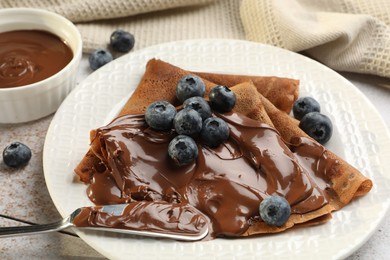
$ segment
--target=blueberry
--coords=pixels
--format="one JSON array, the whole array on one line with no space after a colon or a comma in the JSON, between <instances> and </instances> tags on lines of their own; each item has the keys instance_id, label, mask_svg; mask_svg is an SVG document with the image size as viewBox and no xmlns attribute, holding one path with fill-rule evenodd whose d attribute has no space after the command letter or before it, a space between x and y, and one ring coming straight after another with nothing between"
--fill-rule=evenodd
<instances>
[{"instance_id":1,"label":"blueberry","mask_svg":"<svg viewBox=\"0 0 390 260\"><path fill-rule=\"evenodd\" d=\"M195 75L186 75L179 80L176 87L176 96L181 103L185 101L187 99L194 96L198 96L203 97L203 96L205 92L205 85L202 79L199 77Z\"/></svg>"},{"instance_id":2,"label":"blueberry","mask_svg":"<svg viewBox=\"0 0 390 260\"><path fill-rule=\"evenodd\" d=\"M274 226L282 226L288 219L291 213L291 208L287 200L283 197L275 195L274 195L264 199L260 204L259 208L260 216L263 221L269 225Z\"/></svg>"},{"instance_id":3,"label":"blueberry","mask_svg":"<svg viewBox=\"0 0 390 260\"><path fill-rule=\"evenodd\" d=\"M173 120L176 114L176 109L173 105L166 101L157 101L155 102L154 102L148 106L145 112L145 120L147 124L151 127L156 130L169 130L172 128Z\"/></svg>"},{"instance_id":4,"label":"blueberry","mask_svg":"<svg viewBox=\"0 0 390 260\"><path fill-rule=\"evenodd\" d=\"M183 107L186 108L188 107L193 109L199 113L203 121L211 116L211 109L207 101L201 97L197 96L184 100Z\"/></svg>"},{"instance_id":5,"label":"blueberry","mask_svg":"<svg viewBox=\"0 0 390 260\"><path fill-rule=\"evenodd\" d=\"M304 132L317 141L321 144L324 144L329 141L332 135L333 130L333 126L331 120L327 116L322 114L318 112L311 112L307 114L300 120L299 126Z\"/></svg>"},{"instance_id":6,"label":"blueberry","mask_svg":"<svg viewBox=\"0 0 390 260\"><path fill-rule=\"evenodd\" d=\"M90 54L89 59L89 63L90 67L92 70L96 70L106 64L112 61L113 60L113 56L112 55L108 50L102 49L96 49Z\"/></svg>"},{"instance_id":7,"label":"blueberry","mask_svg":"<svg viewBox=\"0 0 390 260\"><path fill-rule=\"evenodd\" d=\"M184 135L179 135L170 141L168 148L168 153L170 157L175 163L176 165L181 166L186 165L190 163L196 159L198 155L198 148L195 142L191 137Z\"/></svg>"},{"instance_id":8,"label":"blueberry","mask_svg":"<svg viewBox=\"0 0 390 260\"><path fill-rule=\"evenodd\" d=\"M233 91L232 91L228 88L225 86L217 86L213 88L212 88L209 94L209 98L210 102L212 108L217 111L222 113L231 111L233 108L236 102L236 97Z\"/></svg>"},{"instance_id":9,"label":"blueberry","mask_svg":"<svg viewBox=\"0 0 390 260\"><path fill-rule=\"evenodd\" d=\"M7 166L15 168L23 166L27 164L31 158L32 154L30 148L24 144L19 142L13 142L3 150L3 160L4 162Z\"/></svg>"},{"instance_id":10,"label":"blueberry","mask_svg":"<svg viewBox=\"0 0 390 260\"><path fill-rule=\"evenodd\" d=\"M199 113L194 110L190 108L185 108L178 112L175 117L173 121L174 127L177 133L181 135L188 135L190 136L198 134L201 131L202 127L202 119Z\"/></svg>"},{"instance_id":11,"label":"blueberry","mask_svg":"<svg viewBox=\"0 0 390 260\"><path fill-rule=\"evenodd\" d=\"M202 139L205 144L211 147L216 147L218 146L226 140L228 139L230 132L229 128L226 122L223 120L219 118L214 117L210 117L203 122L203 126L200 135Z\"/></svg>"},{"instance_id":12,"label":"blueberry","mask_svg":"<svg viewBox=\"0 0 390 260\"><path fill-rule=\"evenodd\" d=\"M120 52L128 52L133 48L135 43L135 39L133 35L130 33L126 31L118 29L113 32L110 37L110 43L113 50Z\"/></svg>"},{"instance_id":13,"label":"blueberry","mask_svg":"<svg viewBox=\"0 0 390 260\"><path fill-rule=\"evenodd\" d=\"M300 98L294 102L293 109L293 113L295 118L299 120L301 120L302 117L308 113L313 112L320 112L320 105L314 98L310 97L302 97Z\"/></svg>"}]
</instances>

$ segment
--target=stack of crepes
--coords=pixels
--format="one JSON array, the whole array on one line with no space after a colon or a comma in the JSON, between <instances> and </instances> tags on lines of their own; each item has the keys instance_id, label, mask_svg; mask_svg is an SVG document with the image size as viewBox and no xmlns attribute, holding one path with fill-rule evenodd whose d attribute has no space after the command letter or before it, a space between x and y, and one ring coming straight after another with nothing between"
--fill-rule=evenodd
<instances>
[{"instance_id":1,"label":"stack of crepes","mask_svg":"<svg viewBox=\"0 0 390 260\"><path fill-rule=\"evenodd\" d=\"M299 122L289 115L293 105L299 94L299 81L294 79L275 77L231 75L187 71L157 59L152 59L147 63L145 72L138 86L115 120L110 125L91 130L91 148L74 171L82 181L88 184L88 195L95 204L109 204L147 200L190 204L207 216L211 223L211 237L224 236L244 236L279 232L293 227L323 223L331 219L331 212L340 209L357 197L367 194L372 187L372 181L342 159L312 139L299 128ZM232 114L221 116L230 124L232 140L226 143L222 149L212 149L199 144L199 153L198 160L183 170L188 177L180 178L180 170L167 167L176 173L174 177L162 170L142 168L149 158L144 151L122 151L113 133L120 126L132 128L126 118L132 115L142 115L148 105L157 100L165 100L179 107L175 94L176 85L179 79L187 74L195 74L202 78L206 86L206 97L211 88L217 85L228 86L236 95L237 101ZM262 199L275 194L286 197L292 207L292 213L287 222L280 227L267 225L259 216L258 206ZM134 147L134 137L138 133L132 132L125 136ZM245 129L251 132L251 141L246 140ZM287 164L278 164L287 157ZM157 160L165 160L164 154ZM227 186L219 186L223 181ZM100 187L97 195L96 185ZM259 129L259 134L252 129ZM143 169L150 172L142 173ZM209 159L214 162L208 164ZM129 165L123 165L126 161Z\"/></svg>"}]
</instances>

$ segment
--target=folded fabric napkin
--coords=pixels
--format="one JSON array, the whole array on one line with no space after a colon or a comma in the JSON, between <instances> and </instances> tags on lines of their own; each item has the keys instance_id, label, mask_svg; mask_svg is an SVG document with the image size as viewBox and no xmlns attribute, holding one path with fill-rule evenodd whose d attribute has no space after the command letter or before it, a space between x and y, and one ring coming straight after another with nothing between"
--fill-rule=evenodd
<instances>
[{"instance_id":1,"label":"folded fabric napkin","mask_svg":"<svg viewBox=\"0 0 390 260\"><path fill-rule=\"evenodd\" d=\"M336 70L372 74L390 78L390 1L386 0L225 0L112 0L74 0L70 1L52 0L21 0L17 1L0 0L0 8L19 7L31 7L42 8L59 13L76 23L84 39L84 51L88 52L99 47L106 47L111 32L118 28L132 32L136 38L135 50L155 44L177 40L207 38L244 39L269 44L297 52L301 52Z\"/></svg>"},{"instance_id":2,"label":"folded fabric napkin","mask_svg":"<svg viewBox=\"0 0 390 260\"><path fill-rule=\"evenodd\" d=\"M288 0L243 0L240 12L247 39L270 44L298 52L302 51L335 70L374 74L390 78L390 0Z\"/></svg>"}]
</instances>

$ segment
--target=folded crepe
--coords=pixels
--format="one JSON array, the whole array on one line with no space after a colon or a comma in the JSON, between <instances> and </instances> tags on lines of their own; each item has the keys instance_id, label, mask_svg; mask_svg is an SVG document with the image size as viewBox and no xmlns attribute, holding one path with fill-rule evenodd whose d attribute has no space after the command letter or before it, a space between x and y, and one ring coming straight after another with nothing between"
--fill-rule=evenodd
<instances>
[{"instance_id":1,"label":"folded crepe","mask_svg":"<svg viewBox=\"0 0 390 260\"><path fill-rule=\"evenodd\" d=\"M349 203L353 198L367 194L373 186L372 181L363 175L355 168L331 151L327 149L323 151L324 155L329 161L333 161L334 163L327 175L329 176L332 186L331 186L337 196L334 198L333 205L335 209L339 209ZM284 140L290 143L294 144L299 141L296 137L303 137L310 138L303 130L299 128L299 121L287 115L276 108L271 102L261 95L259 97L267 114L271 120L274 126L279 132Z\"/></svg>"},{"instance_id":2,"label":"folded crepe","mask_svg":"<svg viewBox=\"0 0 390 260\"><path fill-rule=\"evenodd\" d=\"M331 212L339 209L351 202L353 198L364 195L369 192L372 186L372 181L363 175L356 169L336 155L306 135L298 126L298 122L289 116L286 112L279 109L268 99L261 94L259 87L245 77L246 81L231 87L232 91L237 95L237 101L233 111L249 119L249 123L257 126L255 122L260 123L260 127L274 129L277 140L284 140L282 146L288 147L288 156L299 169L291 180L291 186L303 181L311 187L310 196L304 199L296 199L296 208L303 209L301 213L298 209L293 212L286 223L280 227L268 225L257 217L250 218L247 222L248 227L238 235L247 236L259 234L280 232L295 226L302 226L313 225L325 222L331 219ZM136 189L135 193L139 194L141 189L154 190L149 188L126 187L125 182L120 179L128 177L117 175L112 177L110 171L117 166L109 158L108 145L103 135L121 124L121 120L125 120L128 115L141 113L152 102L163 99L175 102L174 94L165 92L174 92L174 87L159 88L156 82L160 82L161 77L167 79L164 75L164 70L159 72L149 70L150 64L161 63L164 68L167 63L153 60L148 65L144 77L132 96L126 104L118 117L117 121L106 127L91 131L91 148L75 170L83 182L90 183L90 187L98 182L96 176L102 172L106 172L105 178L114 178L119 192L125 194L132 188ZM326 202L314 205L305 202L318 199L320 193L326 198ZM278 183L279 179L276 175L269 174L264 177L267 181ZM316 168L311 165L301 166L307 164L307 158L311 159L319 166L315 169L308 170L305 168ZM224 216L209 214L210 219L227 217L226 211ZM216 85L205 80L207 88ZM122 203L120 196L113 203ZM180 77L189 74L185 70ZM223 213L224 205L219 205ZM159 81L152 81L146 80L151 78ZM280 157L275 151L273 156ZM223 196L229 197L229 191ZM111 190L113 186L107 185ZM150 92L153 88L157 91ZM268 149L262 152L267 153ZM168 64L168 68L173 66ZM238 234L229 234L233 236Z\"/></svg>"},{"instance_id":3,"label":"folded crepe","mask_svg":"<svg viewBox=\"0 0 390 260\"><path fill-rule=\"evenodd\" d=\"M234 109L234 111L241 113L252 119L265 123L275 128L290 147L292 151L299 150L302 143L307 138L317 144L320 150L314 149L311 151L301 151L308 153L317 158L321 158L318 163L327 164L325 173L321 173L317 172L316 174L326 174L329 185L329 191L330 196L329 203L318 209L304 214L292 214L287 222L281 227L270 226L261 221L254 221L251 226L242 236L267 233L274 233L283 231L294 226L305 226L314 225L326 222L331 219L331 212L340 209L349 203L355 198L367 194L371 189L373 185L372 181L355 168L338 156L318 143L306 134L303 130L299 128L299 121L280 110L266 98L256 90L251 82L246 82L237 85L231 88L235 93L237 97L237 105ZM305 154L301 157L305 158Z\"/></svg>"},{"instance_id":4,"label":"folded crepe","mask_svg":"<svg viewBox=\"0 0 390 260\"><path fill-rule=\"evenodd\" d=\"M155 100L156 96L161 100L165 100L175 105L179 105L175 95L175 91L177 83L181 77L190 74L194 74L200 76L206 84L206 95L213 86L222 85L229 87L236 85L243 82L252 81L258 92L267 98L279 109L287 113L291 111L293 104L298 97L299 87L299 81L295 79L277 77L261 76L227 75L211 73L191 72L184 70L173 65L158 59L152 59L147 63L145 73L136 89L128 101L132 105L126 105L120 114L131 114L144 112L147 106Z\"/></svg>"},{"instance_id":5,"label":"folded crepe","mask_svg":"<svg viewBox=\"0 0 390 260\"><path fill-rule=\"evenodd\" d=\"M178 80L182 77L189 74L199 75L205 83L206 87L206 95L213 86L222 85L230 87L240 83L249 81L253 82L257 91L266 97L278 108L286 113L290 113L293 105L298 96L299 90L299 80L294 79L270 76L257 76L239 75L217 74L213 73L191 72L182 69L159 59L152 59L147 62L144 74L139 84L128 101L118 115L134 114L143 113L148 105L157 100L165 100L175 105L179 104L175 95L175 90ZM94 167L100 167L101 162L90 149L75 170L82 182L89 182L92 176L95 172ZM90 135L90 140L93 140L95 133L92 129ZM255 110L251 112L257 113Z\"/></svg>"}]
</instances>

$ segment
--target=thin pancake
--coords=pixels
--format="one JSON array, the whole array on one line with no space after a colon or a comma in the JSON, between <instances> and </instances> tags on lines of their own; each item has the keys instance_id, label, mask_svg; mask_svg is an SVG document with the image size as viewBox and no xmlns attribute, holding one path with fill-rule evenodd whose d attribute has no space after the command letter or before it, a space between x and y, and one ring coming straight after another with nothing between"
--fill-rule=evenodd
<instances>
[{"instance_id":1,"label":"thin pancake","mask_svg":"<svg viewBox=\"0 0 390 260\"><path fill-rule=\"evenodd\" d=\"M134 92L119 114L119 115L143 113L148 105L157 100L166 100L176 105L178 105L175 95L176 84L180 78L191 73L161 60L155 59L150 59L146 66L145 72L139 84ZM251 76L227 75L208 73L202 73L207 77L218 80L218 84L209 80L203 79L206 85L206 95L211 88L219 84L230 86L236 85L235 82L242 80L256 82L255 89L275 102L275 105L279 106L282 110L288 113L291 109L293 102L297 99L299 87L299 80L275 77ZM81 181L85 182L89 182L97 167L100 167L100 161L96 157L92 151L88 151L75 170L80 177ZM266 113L260 113L255 109L250 113L258 113L251 115L254 119L258 119ZM93 140L95 133L93 129L90 134L90 140ZM253 87L250 92L254 93Z\"/></svg>"},{"instance_id":2,"label":"thin pancake","mask_svg":"<svg viewBox=\"0 0 390 260\"><path fill-rule=\"evenodd\" d=\"M258 92L262 94L265 97L280 110L288 113L291 111L293 104L296 100L298 96L299 90L299 80L288 78L284 78L272 76L255 76L237 75L219 74L213 73L195 72L195 74L205 79L220 85L224 85L230 87L237 85L244 82L252 81Z\"/></svg>"},{"instance_id":3,"label":"thin pancake","mask_svg":"<svg viewBox=\"0 0 390 260\"><path fill-rule=\"evenodd\" d=\"M329 173L327 173L330 180L331 178L332 188L337 195L333 203L335 208L338 209L349 203L353 198L367 194L371 189L373 185L372 181L366 177L355 168L340 157L329 150L325 148L324 152L329 161L336 162ZM279 132L285 141L295 144L300 141L296 137L303 137L310 138L304 131L299 128L299 122L295 119L277 109L271 102L261 95L259 96L266 111L274 126Z\"/></svg>"},{"instance_id":4,"label":"thin pancake","mask_svg":"<svg viewBox=\"0 0 390 260\"><path fill-rule=\"evenodd\" d=\"M217 85L224 85L230 87L246 81L252 81L258 92L268 98L280 109L288 113L290 112L293 104L297 98L299 87L299 80L275 77L251 76L229 75L214 74L208 73L204 74L196 72L190 72L182 69L158 59L151 59L146 66L146 70L138 86L120 114L121 115L143 113L149 104L156 100L156 96L160 100L165 100L175 105L179 105L175 95L176 86L179 79L188 74L197 74L207 76L203 80L206 86L206 96L211 88ZM219 81L214 83L212 78Z\"/></svg>"},{"instance_id":5,"label":"thin pancake","mask_svg":"<svg viewBox=\"0 0 390 260\"><path fill-rule=\"evenodd\" d=\"M282 227L274 227L267 225L262 220L253 220L250 227L242 236L259 234L280 232L295 226L301 226L319 224L328 221L331 217L331 212L340 208L347 204L355 197L366 194L372 188L372 181L365 177L356 169L336 155L317 143L313 149L305 150L300 151L300 146L305 144L305 140L311 140L298 126L298 122L276 107L266 98L259 93L258 89L251 80L231 87L237 97L237 102L234 110L250 118L275 127L285 141L291 145L291 149L298 153L306 152L313 157L318 157L320 163L326 164L327 172L318 174L325 174L329 178L331 186L330 194L331 198L329 203L318 209L302 214L292 214L287 222ZM140 84L132 96L126 104L120 114L137 113L141 112L152 102L163 99L175 102L175 97L172 97L172 93L167 93L164 91L174 92L170 87L156 88L157 84L162 84L166 81L155 81L150 79L161 80L160 76L165 74L161 70L155 75L150 75L144 76ZM103 147L99 146L100 142L92 142L96 137L96 131L92 130L90 136L92 145L90 150L75 170L82 181L89 183L93 175L106 163L99 155ZM208 89L215 84L205 80ZM146 73L155 73L148 69ZM181 77L181 74L177 75L174 77ZM168 68L172 66L168 64ZM152 89L150 85L154 85Z\"/></svg>"}]
</instances>

